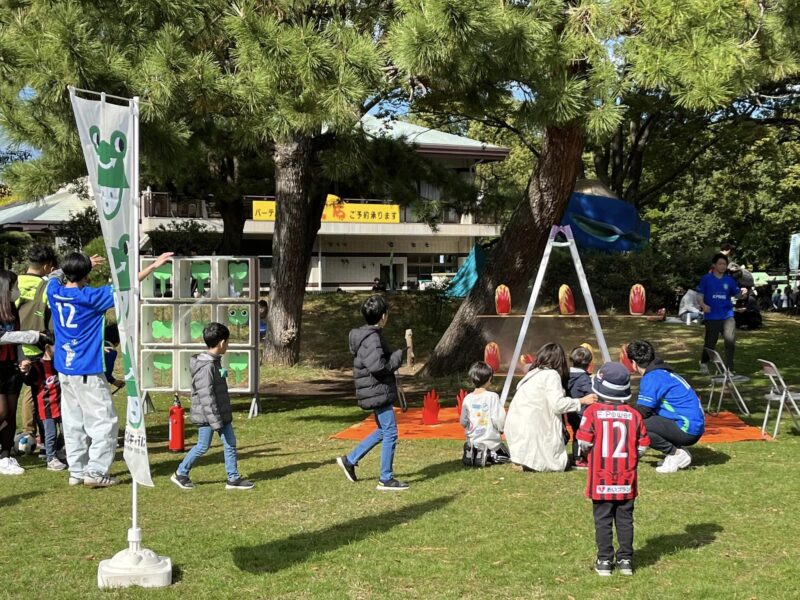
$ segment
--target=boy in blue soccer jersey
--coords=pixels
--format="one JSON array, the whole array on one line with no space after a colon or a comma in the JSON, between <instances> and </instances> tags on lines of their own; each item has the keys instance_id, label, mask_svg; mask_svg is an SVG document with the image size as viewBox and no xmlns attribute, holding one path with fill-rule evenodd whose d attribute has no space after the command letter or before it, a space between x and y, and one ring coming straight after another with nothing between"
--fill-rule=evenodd
<instances>
[{"instance_id":1,"label":"boy in blue soccer jersey","mask_svg":"<svg viewBox=\"0 0 800 600\"><path fill-rule=\"evenodd\" d=\"M114 291L111 285L94 288L88 286L88 276L94 266L105 261L99 257L90 257L78 252L67 255L63 262L61 272L55 272L47 287L47 295L53 316L52 323L55 336L54 366L60 375L62 394L62 425L70 474L69 484L98 488L108 487L117 484L108 472L114 459L118 429L118 419L105 376L104 337L105 313L114 306ZM138 275L140 281L156 268L170 259L171 252L160 256Z\"/></svg>"},{"instance_id":2,"label":"boy in blue soccer jersey","mask_svg":"<svg viewBox=\"0 0 800 600\"><path fill-rule=\"evenodd\" d=\"M734 368L735 337L736 329L734 315L734 298L739 295L740 291L736 281L727 273L728 265L728 259L725 254L719 253L712 258L712 270L702 277L697 289L699 303L705 315L704 323L705 327L705 334L704 345L700 363L700 373L708 374L708 363L710 358L705 348L714 349L720 335L723 335L725 350L725 364L731 372Z\"/></svg>"},{"instance_id":3,"label":"boy in blue soccer jersey","mask_svg":"<svg viewBox=\"0 0 800 600\"><path fill-rule=\"evenodd\" d=\"M628 344L626 349L628 357L641 378L636 408L642 416L651 442L649 447L664 453L665 457L663 461L655 470L660 473L673 473L691 465L691 456L686 448L697 443L704 432L704 413L698 396L691 386L667 364L657 358L653 346L647 341L635 341Z\"/></svg>"}]
</instances>

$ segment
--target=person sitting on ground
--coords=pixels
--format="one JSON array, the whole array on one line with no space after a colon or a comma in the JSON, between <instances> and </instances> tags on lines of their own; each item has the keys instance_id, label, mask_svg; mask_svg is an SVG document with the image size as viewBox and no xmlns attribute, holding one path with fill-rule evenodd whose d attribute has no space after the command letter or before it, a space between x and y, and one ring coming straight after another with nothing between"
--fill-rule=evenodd
<instances>
[{"instance_id":1,"label":"person sitting on ground","mask_svg":"<svg viewBox=\"0 0 800 600\"><path fill-rule=\"evenodd\" d=\"M749 291L747 287L741 289L741 296L736 305L734 313L734 317L737 328L745 330L754 330L762 327L763 323L761 313L756 299Z\"/></svg>"},{"instance_id":2,"label":"person sitting on ground","mask_svg":"<svg viewBox=\"0 0 800 600\"><path fill-rule=\"evenodd\" d=\"M224 462L227 478L225 490L251 490L255 485L241 476L238 469L237 443L233 427L232 408L227 383L227 370L222 367L221 359L228 349L230 330L224 325L217 322L211 322L203 329L203 339L209 351L192 356L190 360L189 369L191 377L191 421L198 426L198 442L187 454L170 479L175 485L186 490L195 488L188 474L196 461L208 451L215 432L219 435L223 445Z\"/></svg>"},{"instance_id":3,"label":"person sitting on ground","mask_svg":"<svg viewBox=\"0 0 800 600\"><path fill-rule=\"evenodd\" d=\"M460 425L465 428L466 438L464 449L464 462L470 466L482 466L504 462L508 462L509 456L508 451L501 439L506 417L504 408L497 393L489 390L494 373L491 367L483 361L477 361L470 367L469 378L476 388L463 399L460 417Z\"/></svg>"},{"instance_id":4,"label":"person sitting on ground","mask_svg":"<svg viewBox=\"0 0 800 600\"><path fill-rule=\"evenodd\" d=\"M635 370L642 376L637 400L636 408L643 418L651 443L651 447L665 455L663 462L655 469L659 474L673 473L690 466L692 458L686 448L695 445L704 433L705 423L704 413L698 395L683 377L674 372L672 368L656 357L655 349L649 342L638 340L627 344L627 354Z\"/></svg>"},{"instance_id":5,"label":"person sitting on ground","mask_svg":"<svg viewBox=\"0 0 800 600\"><path fill-rule=\"evenodd\" d=\"M568 465L568 455L565 448L564 429L562 415L569 412L577 412L582 405L592 404L596 398L594 393L578 399L568 397L564 390L569 374L564 349L557 343L547 343L537 351L534 366L519 383L507 414L505 432L512 462L526 471L564 471Z\"/></svg>"},{"instance_id":6,"label":"person sitting on ground","mask_svg":"<svg viewBox=\"0 0 800 600\"><path fill-rule=\"evenodd\" d=\"M688 324L695 323L702 323L704 316L700 303L700 298L698 292L693 289L688 289L681 299L679 307L679 318Z\"/></svg>"},{"instance_id":7,"label":"person sitting on ground","mask_svg":"<svg viewBox=\"0 0 800 600\"><path fill-rule=\"evenodd\" d=\"M569 371L569 377L567 390L569 397L579 399L593 393L591 379L588 370L593 358L592 352L582 346L578 346L572 350L570 357L572 365ZM570 412L566 413L567 422L572 430L572 457L573 465L579 469L587 468L587 464L580 454L578 441L576 436L586 407L582 405L579 412Z\"/></svg>"},{"instance_id":8,"label":"person sitting on ground","mask_svg":"<svg viewBox=\"0 0 800 600\"><path fill-rule=\"evenodd\" d=\"M376 277L373 284L372 291L383 292L387 291L387 287L386 285L380 278Z\"/></svg>"}]
</instances>

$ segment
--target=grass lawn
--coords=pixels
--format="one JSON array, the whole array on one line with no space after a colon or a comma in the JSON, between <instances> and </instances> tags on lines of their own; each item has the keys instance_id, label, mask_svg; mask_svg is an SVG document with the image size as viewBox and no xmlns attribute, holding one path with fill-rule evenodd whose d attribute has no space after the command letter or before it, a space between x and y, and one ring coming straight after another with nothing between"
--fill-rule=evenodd
<instances>
[{"instance_id":1,"label":"grass lawn","mask_svg":"<svg viewBox=\"0 0 800 600\"><path fill-rule=\"evenodd\" d=\"M4 477L0 491L0 535L4 542L0 598L379 598L734 599L799 597L800 529L794 506L800 486L800 437L785 424L777 441L696 446L692 469L666 477L653 472L657 455L647 454L640 469L640 495L636 507L636 576L600 578L591 569L595 551L590 501L584 498L585 473L540 474L515 472L508 466L466 471L460 467L460 442L400 440L395 463L397 475L413 485L408 492L394 495L375 492L379 454L376 450L359 465L360 483L348 483L334 463L335 457L351 449L351 443L328 439L333 433L367 416L355 406L347 365L345 330L358 320L352 295L332 295L309 300L303 367L291 370L267 370L263 412L257 419L247 420L248 399L236 400L235 423L242 472L257 482L253 492L225 492L221 447L219 441L191 473L197 489L185 493L167 480L182 457L166 451L168 396L156 397L157 413L147 416L151 463L156 486L140 493L140 515L146 546L173 558L176 583L169 589L101 592L95 588L97 564L124 547L130 512L130 481L122 461L112 469L124 484L104 491L67 487L65 475L49 472L33 457L21 461L28 471L23 477ZM750 422L760 424L763 377L757 375L756 358L774 359L784 370L788 381L800 383L800 322L771 316L764 331L740 334L737 350L738 371L754 376L741 390L755 412ZM696 356L702 342L702 329L669 326L628 319L608 319L605 331L612 349L636 335L652 340L706 395L706 387L696 375ZM389 338L399 340L406 325L414 326L419 356L429 352L438 334L435 314L426 325L422 307L400 307L391 314ZM412 398L420 403L422 390L435 384L447 403L452 403L461 379L458 375L436 381L414 380ZM567 347L587 332L572 329L561 333ZM187 426L188 445L197 440L193 426Z\"/></svg>"}]
</instances>

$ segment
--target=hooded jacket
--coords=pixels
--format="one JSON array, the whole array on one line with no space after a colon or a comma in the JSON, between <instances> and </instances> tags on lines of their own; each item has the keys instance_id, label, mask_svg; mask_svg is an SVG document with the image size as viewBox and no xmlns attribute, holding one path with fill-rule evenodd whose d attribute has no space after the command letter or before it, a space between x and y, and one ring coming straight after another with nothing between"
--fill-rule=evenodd
<instances>
[{"instance_id":1,"label":"hooded jacket","mask_svg":"<svg viewBox=\"0 0 800 600\"><path fill-rule=\"evenodd\" d=\"M673 368L660 359L656 359L646 369L640 381L639 393L635 409L646 419L653 415L657 415L674 421L685 434L701 436L704 432L704 413L698 395L687 381L675 372Z\"/></svg>"},{"instance_id":2,"label":"hooded jacket","mask_svg":"<svg viewBox=\"0 0 800 600\"><path fill-rule=\"evenodd\" d=\"M226 380L227 374L221 364L221 356L205 352L191 357L189 368L191 379L191 407L190 416L191 422L197 425L207 425L216 431L221 429L225 425L232 422L232 409Z\"/></svg>"},{"instance_id":3,"label":"hooded jacket","mask_svg":"<svg viewBox=\"0 0 800 600\"><path fill-rule=\"evenodd\" d=\"M381 328L374 325L366 325L349 331L349 348L354 357L353 372L357 400L360 407L366 410L370 410L394 403L397 399L397 386L394 372L400 367L402 360L402 350L391 351L383 339Z\"/></svg>"}]
</instances>

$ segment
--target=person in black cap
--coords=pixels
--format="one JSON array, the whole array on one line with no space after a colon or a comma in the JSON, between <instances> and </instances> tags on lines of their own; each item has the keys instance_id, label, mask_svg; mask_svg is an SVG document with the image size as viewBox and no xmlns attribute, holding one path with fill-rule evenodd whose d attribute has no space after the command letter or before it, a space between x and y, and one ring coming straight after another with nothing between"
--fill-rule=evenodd
<instances>
[{"instance_id":1,"label":"person in black cap","mask_svg":"<svg viewBox=\"0 0 800 600\"><path fill-rule=\"evenodd\" d=\"M616 566L622 575L633 575L634 499L638 496L637 469L639 458L643 455L650 443L641 415L625 402L631 399L630 377L627 369L619 363L605 363L592 381L592 391L598 396L598 401L586 409L576 436L582 453L587 456L589 467L585 495L593 501L597 555L595 570L601 576L610 576L614 567L613 526L616 525L618 544L616 555Z\"/></svg>"}]
</instances>

